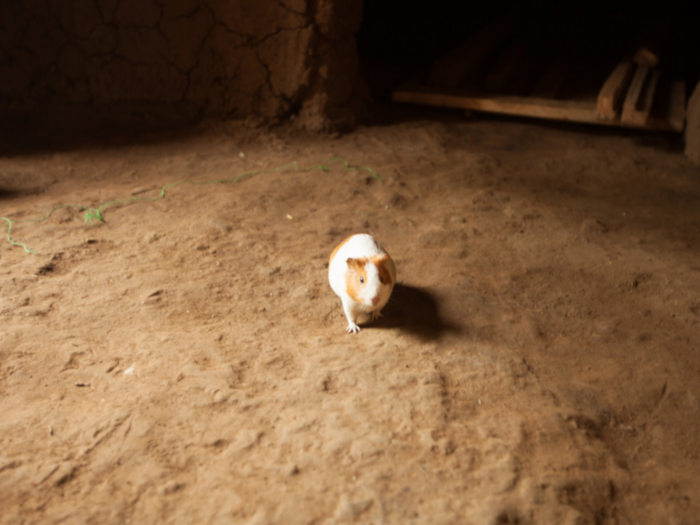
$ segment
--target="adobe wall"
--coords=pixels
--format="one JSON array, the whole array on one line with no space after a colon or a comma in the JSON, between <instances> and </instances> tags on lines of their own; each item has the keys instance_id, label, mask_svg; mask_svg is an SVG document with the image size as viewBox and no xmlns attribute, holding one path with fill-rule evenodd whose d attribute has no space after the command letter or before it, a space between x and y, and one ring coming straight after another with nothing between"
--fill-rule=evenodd
<instances>
[{"instance_id":1,"label":"adobe wall","mask_svg":"<svg viewBox=\"0 0 700 525\"><path fill-rule=\"evenodd\" d=\"M193 107L228 116L243 117L253 114L274 118L295 116L301 126L313 129L335 129L352 125L353 117L349 105L359 72L354 37L361 20L361 1L347 0L0 0L0 107L5 109L64 105L101 106L128 103L163 103Z\"/></svg>"}]
</instances>

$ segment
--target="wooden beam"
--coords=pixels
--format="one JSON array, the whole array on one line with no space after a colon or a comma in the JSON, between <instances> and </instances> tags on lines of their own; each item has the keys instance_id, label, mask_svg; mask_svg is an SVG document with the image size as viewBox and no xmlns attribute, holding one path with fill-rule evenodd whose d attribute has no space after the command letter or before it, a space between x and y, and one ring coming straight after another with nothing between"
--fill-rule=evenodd
<instances>
[{"instance_id":1,"label":"wooden beam","mask_svg":"<svg viewBox=\"0 0 700 525\"><path fill-rule=\"evenodd\" d=\"M646 122L649 116L653 103L659 76L659 70L653 70L649 75L649 68L646 66L638 66L627 96L624 103L621 119L623 123L638 125L643 126Z\"/></svg>"},{"instance_id":2,"label":"wooden beam","mask_svg":"<svg viewBox=\"0 0 700 525\"><path fill-rule=\"evenodd\" d=\"M638 65L644 65L653 68L658 65L660 60L658 52L651 49L650 47L642 46L637 49L633 57L633 61Z\"/></svg>"},{"instance_id":3,"label":"wooden beam","mask_svg":"<svg viewBox=\"0 0 700 525\"><path fill-rule=\"evenodd\" d=\"M657 10L653 17L648 17L643 25L645 25L634 39L634 43L632 49L634 49L633 60L637 65L645 65L649 67L657 67L662 59L671 33L671 10Z\"/></svg>"},{"instance_id":4,"label":"wooden beam","mask_svg":"<svg viewBox=\"0 0 700 525\"><path fill-rule=\"evenodd\" d=\"M463 95L423 91L399 90L392 95L393 102L404 102L429 105L433 106L459 108L512 115L581 122L594 122L598 120L594 102L580 102L537 99L529 97L497 96L483 94Z\"/></svg>"},{"instance_id":5,"label":"wooden beam","mask_svg":"<svg viewBox=\"0 0 700 525\"><path fill-rule=\"evenodd\" d=\"M629 122L630 116L635 112L640 101L645 83L650 70L648 66L642 65L637 65L635 71L635 72L624 100L622 111L622 122Z\"/></svg>"},{"instance_id":6,"label":"wooden beam","mask_svg":"<svg viewBox=\"0 0 700 525\"><path fill-rule=\"evenodd\" d=\"M618 64L609 76L598 94L597 107L598 117L602 120L614 120L617 116L622 98L629 84L633 71L633 63L627 59Z\"/></svg>"},{"instance_id":7,"label":"wooden beam","mask_svg":"<svg viewBox=\"0 0 700 525\"><path fill-rule=\"evenodd\" d=\"M636 127L641 127L622 123L619 119L613 120L601 120L598 115L597 101L571 101L544 99L538 99L530 97L502 96L479 93L465 93L454 90L438 90L421 86L411 86L395 91L392 96L392 101L442 107L446 107L545 119L578 122L582 123ZM643 128L666 131L677 131L664 119L650 119Z\"/></svg>"}]
</instances>

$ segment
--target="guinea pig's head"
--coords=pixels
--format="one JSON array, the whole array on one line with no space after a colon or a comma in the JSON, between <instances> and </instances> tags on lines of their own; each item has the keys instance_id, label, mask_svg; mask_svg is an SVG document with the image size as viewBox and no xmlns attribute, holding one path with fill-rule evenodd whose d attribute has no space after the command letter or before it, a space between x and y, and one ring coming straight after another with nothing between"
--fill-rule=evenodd
<instances>
[{"instance_id":1,"label":"guinea pig's head","mask_svg":"<svg viewBox=\"0 0 700 525\"><path fill-rule=\"evenodd\" d=\"M348 295L356 302L362 305L364 310L368 312L380 309L386 304L391 294L394 285L392 277L387 267L388 255L376 255L371 257L350 258L346 260L347 266L346 279Z\"/></svg>"}]
</instances>

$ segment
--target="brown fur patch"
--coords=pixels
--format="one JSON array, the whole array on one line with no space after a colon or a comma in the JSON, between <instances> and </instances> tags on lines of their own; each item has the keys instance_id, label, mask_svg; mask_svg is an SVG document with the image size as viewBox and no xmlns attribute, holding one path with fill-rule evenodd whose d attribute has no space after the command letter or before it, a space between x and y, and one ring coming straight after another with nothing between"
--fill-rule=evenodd
<instances>
[{"instance_id":1,"label":"brown fur patch","mask_svg":"<svg viewBox=\"0 0 700 525\"><path fill-rule=\"evenodd\" d=\"M388 269L386 265L389 259L389 255L383 254L385 255L376 255L371 258L372 262L377 266L379 275L382 283L386 285L392 285L393 282L391 274Z\"/></svg>"},{"instance_id":2,"label":"brown fur patch","mask_svg":"<svg viewBox=\"0 0 700 525\"><path fill-rule=\"evenodd\" d=\"M346 292L355 301L360 302L359 297L361 291L365 284L360 282L360 278L364 279L366 284L366 275L365 264L370 261L364 257L360 258L351 258L347 259L348 269L345 274L346 280Z\"/></svg>"},{"instance_id":3,"label":"brown fur patch","mask_svg":"<svg viewBox=\"0 0 700 525\"><path fill-rule=\"evenodd\" d=\"M352 236L352 235L343 240L339 245L337 245L331 254L329 260L329 264L333 259L340 248L347 243Z\"/></svg>"}]
</instances>

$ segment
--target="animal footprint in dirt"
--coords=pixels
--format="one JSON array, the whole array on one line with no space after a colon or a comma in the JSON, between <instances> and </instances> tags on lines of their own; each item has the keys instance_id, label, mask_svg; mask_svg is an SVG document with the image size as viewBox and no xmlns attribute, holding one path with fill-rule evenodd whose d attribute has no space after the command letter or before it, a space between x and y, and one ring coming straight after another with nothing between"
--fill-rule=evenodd
<instances>
[{"instance_id":1,"label":"animal footprint in dirt","mask_svg":"<svg viewBox=\"0 0 700 525\"><path fill-rule=\"evenodd\" d=\"M237 376L232 366L226 366L220 369L208 370L202 370L196 363L191 363L182 368L176 379L179 382L183 381L197 388L201 389L206 393L214 396L216 402L224 401L228 398L233 390Z\"/></svg>"}]
</instances>

